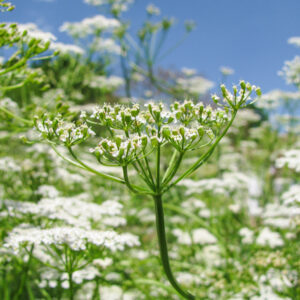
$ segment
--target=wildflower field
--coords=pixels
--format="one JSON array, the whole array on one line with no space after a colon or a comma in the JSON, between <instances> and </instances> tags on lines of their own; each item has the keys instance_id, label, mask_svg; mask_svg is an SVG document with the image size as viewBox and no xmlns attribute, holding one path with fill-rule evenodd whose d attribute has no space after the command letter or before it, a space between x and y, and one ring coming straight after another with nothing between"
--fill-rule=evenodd
<instances>
[{"instance_id":1,"label":"wildflower field","mask_svg":"<svg viewBox=\"0 0 300 300\"><path fill-rule=\"evenodd\" d=\"M221 82L213 82L189 68L174 70L160 68L160 62L171 51L181 50L166 46L167 35L173 30L174 19L162 17L160 8L145 2L145 20L134 36L130 29L130 23L123 17L126 10L133 9L133 0L84 0L85 4L95 8L95 16L61 24L60 31L72 38L73 44L62 43L52 33L43 31L34 23L0 23L0 291L0 300L60 299L81 300L205 299L230 300L300 300L300 113L300 55L283 63L278 75L295 89L288 92L277 89L267 92L261 90L258 83L241 80L232 86L229 78L235 71L228 67L220 67ZM1 15L14 13L19 7L4 0L0 0ZM187 20L183 28L184 36L192 35L195 24ZM291 47L300 47L300 37L291 37L288 41Z\"/></svg>"}]
</instances>

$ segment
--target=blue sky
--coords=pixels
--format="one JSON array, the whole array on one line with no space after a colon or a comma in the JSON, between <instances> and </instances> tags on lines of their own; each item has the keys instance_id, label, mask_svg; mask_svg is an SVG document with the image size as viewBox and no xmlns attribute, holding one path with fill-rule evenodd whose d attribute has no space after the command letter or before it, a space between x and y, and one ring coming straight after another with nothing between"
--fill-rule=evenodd
<instances>
[{"instance_id":1,"label":"blue sky","mask_svg":"<svg viewBox=\"0 0 300 300\"><path fill-rule=\"evenodd\" d=\"M183 32L184 20L194 20L197 26L185 42L171 54L162 61L162 66L167 67L180 68L185 67L197 69L199 73L216 82L220 80L219 66L229 66L235 70L235 74L229 79L229 83L236 83L240 79L244 79L254 84L260 85L265 92L275 88L287 90L293 90L292 86L287 85L283 79L277 75L277 71L281 69L285 60L289 60L300 53L300 49L287 44L287 39L292 36L300 36L300 0L165 0L137 0L124 16L131 21L133 30L137 30L145 16L145 7L150 3L157 5L162 10L162 16L173 16L177 21L172 33L167 42L167 47L176 42ZM95 7L84 4L82 0L10 0L17 6L14 12L2 14L3 21L11 21L23 23L34 22L38 24L41 29L50 31L56 35L61 42L72 42L66 34L59 32L58 28L65 21L79 21L86 17L91 17L99 12Z\"/></svg>"}]
</instances>

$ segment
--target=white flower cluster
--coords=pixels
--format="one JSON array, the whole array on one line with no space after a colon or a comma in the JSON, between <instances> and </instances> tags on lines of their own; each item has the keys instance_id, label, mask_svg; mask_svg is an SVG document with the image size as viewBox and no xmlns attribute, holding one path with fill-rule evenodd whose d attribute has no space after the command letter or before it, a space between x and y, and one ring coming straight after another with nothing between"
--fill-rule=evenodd
<instances>
[{"instance_id":1,"label":"white flower cluster","mask_svg":"<svg viewBox=\"0 0 300 300\"><path fill-rule=\"evenodd\" d=\"M236 172L230 173L225 173L222 178L214 178L204 179L196 181L189 179L185 179L180 182L179 185L186 187L186 195L197 194L207 192L211 192L215 194L223 194L228 195L233 192L239 190L247 190L248 186L248 176L242 173Z\"/></svg>"},{"instance_id":2,"label":"white flower cluster","mask_svg":"<svg viewBox=\"0 0 300 300\"><path fill-rule=\"evenodd\" d=\"M188 77L193 76L198 72L196 71L198 70L194 69L183 67L181 70L181 71L184 75Z\"/></svg>"},{"instance_id":3,"label":"white flower cluster","mask_svg":"<svg viewBox=\"0 0 300 300\"><path fill-rule=\"evenodd\" d=\"M50 49L53 49L54 51L58 51L63 54L66 54L71 53L83 55L84 53L84 49L76 45L70 44L66 44L59 42L52 42L50 45Z\"/></svg>"},{"instance_id":4,"label":"white flower cluster","mask_svg":"<svg viewBox=\"0 0 300 300\"><path fill-rule=\"evenodd\" d=\"M40 195L44 198L48 198L52 199L57 197L59 196L59 192L54 186L48 185L42 185L37 189L36 194Z\"/></svg>"},{"instance_id":5,"label":"white flower cluster","mask_svg":"<svg viewBox=\"0 0 300 300\"><path fill-rule=\"evenodd\" d=\"M114 39L108 38L103 38L95 37L92 44L92 48L94 51L101 52L106 52L112 54L120 55L121 53L121 47L116 43Z\"/></svg>"},{"instance_id":6,"label":"white flower cluster","mask_svg":"<svg viewBox=\"0 0 300 300\"><path fill-rule=\"evenodd\" d=\"M4 158L0 158L0 171L7 172L20 172L21 169L20 166L13 158L9 157L2 157Z\"/></svg>"},{"instance_id":7,"label":"white flower cluster","mask_svg":"<svg viewBox=\"0 0 300 300\"><path fill-rule=\"evenodd\" d=\"M0 104L2 107L6 107L8 109L12 111L17 111L18 109L19 108L17 103L10 98L9 97L5 97L0 100Z\"/></svg>"},{"instance_id":8,"label":"white flower cluster","mask_svg":"<svg viewBox=\"0 0 300 300\"><path fill-rule=\"evenodd\" d=\"M23 33L23 32L27 32L27 36L30 42L30 39L38 39L45 43L52 41L54 41L57 39L53 34L49 32L45 32L39 29L36 24L32 23L28 23L24 24L17 24L18 26L18 30Z\"/></svg>"},{"instance_id":9,"label":"white flower cluster","mask_svg":"<svg viewBox=\"0 0 300 300\"><path fill-rule=\"evenodd\" d=\"M280 101L283 100L299 100L300 98L300 93L299 91L295 92L288 92L276 89L266 93L265 93L261 96L260 101L256 103L256 106L261 108L268 109L275 109L280 105Z\"/></svg>"},{"instance_id":10,"label":"white flower cluster","mask_svg":"<svg viewBox=\"0 0 300 300\"><path fill-rule=\"evenodd\" d=\"M146 8L147 13L150 15L154 15L156 16L160 15L160 9L154 5L153 4L149 4Z\"/></svg>"},{"instance_id":11,"label":"white flower cluster","mask_svg":"<svg viewBox=\"0 0 300 300\"><path fill-rule=\"evenodd\" d=\"M53 270L53 269L48 268L44 270L41 276L42 279L38 286L41 288L49 287L47 288L56 288L61 281L61 287L64 289L69 289L70 285L68 274L68 273L65 272L61 274L57 270ZM101 275L99 271L95 267L91 266L87 266L82 269L73 272L72 277L72 281L77 284L81 284L85 281L91 281L97 277ZM85 294L84 300L85 299L92 299L92 294L94 293L91 293L90 297L86 296L90 294ZM77 293L76 298L77 299L82 299L84 298L79 298Z\"/></svg>"},{"instance_id":12,"label":"white flower cluster","mask_svg":"<svg viewBox=\"0 0 300 300\"><path fill-rule=\"evenodd\" d=\"M76 22L72 23L70 22L66 22L60 27L60 31L69 33L69 34L75 38L83 38L91 34L105 30L105 31L114 29L120 26L120 22L116 19L108 18L102 15L96 15L96 16L88 18L83 19L81 22Z\"/></svg>"},{"instance_id":13,"label":"white flower cluster","mask_svg":"<svg viewBox=\"0 0 300 300\"><path fill-rule=\"evenodd\" d=\"M199 143L200 143L205 133L212 139L214 138L214 134L213 134L212 130L206 130L202 127L198 127L197 129L193 128L189 128L182 126L178 127L164 126L162 129L162 134L165 139L176 148L179 152L188 150L193 149L195 149Z\"/></svg>"},{"instance_id":14,"label":"white flower cluster","mask_svg":"<svg viewBox=\"0 0 300 300\"><path fill-rule=\"evenodd\" d=\"M296 185L292 185L287 191L282 194L282 198L284 202L285 205L296 204L300 204L300 185L298 184L294 184Z\"/></svg>"},{"instance_id":15,"label":"white flower cluster","mask_svg":"<svg viewBox=\"0 0 300 300\"><path fill-rule=\"evenodd\" d=\"M124 85L124 79L120 77L112 75L113 76L95 76L90 79L89 80L87 83L90 87L95 88L103 89L104 90L113 91Z\"/></svg>"},{"instance_id":16,"label":"white flower cluster","mask_svg":"<svg viewBox=\"0 0 300 300\"><path fill-rule=\"evenodd\" d=\"M127 164L132 161L145 150L148 145L155 147L160 144L169 143L180 152L195 149L199 145L202 140L212 142L215 136L214 130L218 131L228 120L228 114L224 111L220 109L213 110L210 106L205 107L202 102L195 104L191 101L186 100L182 103L176 102L170 106L170 110L166 110L163 104L151 102L145 104L147 110L142 110L139 104L135 104L131 107L127 107L118 105L112 106L106 104L101 107L96 107L92 113L91 118L96 120L100 125L107 127L113 130L124 130L125 136L116 135L111 139L102 139L97 147L91 149L100 161L102 155L106 160L123 165Z\"/></svg>"},{"instance_id":17,"label":"white flower cluster","mask_svg":"<svg viewBox=\"0 0 300 300\"><path fill-rule=\"evenodd\" d=\"M99 142L98 146L91 150L96 156L99 160L103 157L107 160L111 162L115 163L119 165L127 165L131 162L135 160L135 158L139 156L147 146L148 140L147 136L143 135L144 136L137 136L125 139L124 141L121 136L116 136L114 141L107 139L103 139Z\"/></svg>"},{"instance_id":18,"label":"white flower cluster","mask_svg":"<svg viewBox=\"0 0 300 300\"><path fill-rule=\"evenodd\" d=\"M293 60L285 62L284 66L281 71L278 72L280 76L284 77L285 78L287 83L290 84L300 85L300 58L299 56L295 56Z\"/></svg>"},{"instance_id":19,"label":"white flower cluster","mask_svg":"<svg viewBox=\"0 0 300 300\"><path fill-rule=\"evenodd\" d=\"M297 171L295 172L300 172L300 150L296 149L292 149L284 152L282 157L280 157L276 160L275 164L277 168L282 168L285 166L286 166L290 169Z\"/></svg>"},{"instance_id":20,"label":"white flower cluster","mask_svg":"<svg viewBox=\"0 0 300 300\"><path fill-rule=\"evenodd\" d=\"M224 84L221 85L221 89L223 97L223 101L230 107L234 109L237 109L246 105L251 99L250 96L254 90L257 96L261 96L261 92L260 88L254 85L252 85L248 82L240 81L240 88L239 91L237 86L233 86L233 94L228 90ZM217 103L218 103L220 99L217 95L213 95L213 100ZM253 100L252 103L254 102Z\"/></svg>"},{"instance_id":21,"label":"white flower cluster","mask_svg":"<svg viewBox=\"0 0 300 300\"><path fill-rule=\"evenodd\" d=\"M220 68L220 72L221 72L223 76L227 76L232 75L234 74L234 70L233 69L228 67L223 66L221 67Z\"/></svg>"},{"instance_id":22,"label":"white flower cluster","mask_svg":"<svg viewBox=\"0 0 300 300\"><path fill-rule=\"evenodd\" d=\"M239 235L240 235L242 239L242 243L245 244L252 244L254 241L254 232L248 228L246 227L244 227L239 230Z\"/></svg>"},{"instance_id":23,"label":"white flower cluster","mask_svg":"<svg viewBox=\"0 0 300 300\"><path fill-rule=\"evenodd\" d=\"M195 77L179 78L176 81L178 88L179 88L189 93L199 95L203 95L207 93L214 85L215 84L211 81L201 76L193 76Z\"/></svg>"},{"instance_id":24,"label":"white flower cluster","mask_svg":"<svg viewBox=\"0 0 300 300\"><path fill-rule=\"evenodd\" d=\"M190 234L178 228L172 230L173 235L177 237L179 243L181 244L190 245L193 243L203 245L209 244L213 244L217 243L217 240L215 236L210 233L207 229L203 228L198 228L193 230L190 237Z\"/></svg>"},{"instance_id":25,"label":"white flower cluster","mask_svg":"<svg viewBox=\"0 0 300 300\"><path fill-rule=\"evenodd\" d=\"M45 198L36 203L21 201L23 202L7 200L2 201L2 204L7 210L10 216L17 216L20 214L29 214L34 215L37 217L44 217L53 220L60 220L65 222L66 224L88 229L92 227L95 223L101 227L106 226L111 226L115 227L126 224L126 219L120 217L122 206L120 203L114 200L108 200L99 205L99 204L88 202L78 195L73 197L65 197Z\"/></svg>"},{"instance_id":26,"label":"white flower cluster","mask_svg":"<svg viewBox=\"0 0 300 300\"><path fill-rule=\"evenodd\" d=\"M58 114L55 118L51 120L47 115L44 115L42 119L35 118L34 122L36 130L41 133L42 137L48 139L57 138L67 146L71 146L81 142L91 136L96 134L86 125L88 124L82 123L77 125L74 123L64 122Z\"/></svg>"},{"instance_id":27,"label":"white flower cluster","mask_svg":"<svg viewBox=\"0 0 300 300\"><path fill-rule=\"evenodd\" d=\"M135 236L129 233L119 234L113 231L107 231L87 230L79 228L61 227L57 227L49 229L42 229L35 227L23 228L25 227L15 227L5 240L4 247L10 249L16 253L19 253L24 246L29 245L43 245L48 246L53 245L55 246L66 245L75 251L80 251L85 250L88 244L92 244L98 247L103 247L108 249L113 252L118 250L123 251L126 246L132 247L140 244L137 236Z\"/></svg>"},{"instance_id":28,"label":"white flower cluster","mask_svg":"<svg viewBox=\"0 0 300 300\"><path fill-rule=\"evenodd\" d=\"M271 231L268 227L266 227L262 229L258 236L256 240L256 243L261 246L268 246L272 248L285 245L284 244L284 242L278 232Z\"/></svg>"},{"instance_id":29,"label":"white flower cluster","mask_svg":"<svg viewBox=\"0 0 300 300\"><path fill-rule=\"evenodd\" d=\"M245 127L252 123L255 123L260 121L261 120L261 116L252 109L248 109L246 108L242 110L241 110L237 116L233 126L236 127ZM248 141L246 142L250 142L252 141Z\"/></svg>"},{"instance_id":30,"label":"white flower cluster","mask_svg":"<svg viewBox=\"0 0 300 300\"><path fill-rule=\"evenodd\" d=\"M118 16L120 12L128 11L127 10L129 5L133 3L135 1L133 0L84 0L84 2L90 5L96 6L109 5L111 6L111 11L117 14Z\"/></svg>"}]
</instances>

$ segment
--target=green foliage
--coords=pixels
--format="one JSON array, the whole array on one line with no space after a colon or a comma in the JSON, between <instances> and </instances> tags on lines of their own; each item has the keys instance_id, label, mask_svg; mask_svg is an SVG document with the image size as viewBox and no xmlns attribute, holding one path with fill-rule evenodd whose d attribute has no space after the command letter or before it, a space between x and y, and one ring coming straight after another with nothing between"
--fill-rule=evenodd
<instances>
[{"instance_id":1,"label":"green foliage","mask_svg":"<svg viewBox=\"0 0 300 300\"><path fill-rule=\"evenodd\" d=\"M19 24L1 24L0 29L0 48L6 53L0 65L0 299L162 299L299 299L300 178L299 121L296 113L299 94L276 91L262 95L259 88L243 81L229 91L223 83L219 93L212 95L213 106L198 101L213 85L190 68L178 72L158 72L156 65L170 50L162 51L165 40L174 23L173 19L159 18L160 9L150 4L146 9L145 20L135 40L130 34L128 22L122 19L122 13L132 1L124 0L85 0L89 4L106 8L111 18L99 15L80 22L63 25L81 47L54 42L53 34L38 31L37 27ZM155 96L169 95L167 103L147 101L148 97L133 100L122 95L143 95L146 89ZM296 84L299 73L291 62L284 67L285 75ZM114 75L116 57L119 61L123 79ZM110 35L111 39L106 45L111 51L96 48ZM5 11L14 8L10 3L0 0L0 7ZM223 68L223 81L233 70ZM195 24L187 23L185 32L190 33ZM56 57L47 53L60 50ZM277 115L280 111L288 112L287 116ZM257 103L251 94L259 97ZM126 92L120 91L123 83Z\"/></svg>"}]
</instances>

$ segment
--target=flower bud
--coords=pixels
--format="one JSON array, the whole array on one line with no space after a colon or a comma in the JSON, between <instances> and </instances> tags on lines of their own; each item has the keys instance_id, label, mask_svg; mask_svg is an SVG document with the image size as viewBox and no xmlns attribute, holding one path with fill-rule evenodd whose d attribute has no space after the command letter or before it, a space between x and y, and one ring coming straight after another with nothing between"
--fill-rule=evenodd
<instances>
[{"instance_id":1,"label":"flower bud","mask_svg":"<svg viewBox=\"0 0 300 300\"><path fill-rule=\"evenodd\" d=\"M141 143L143 148L145 148L147 146L148 140L147 136L142 136L141 139Z\"/></svg>"},{"instance_id":2,"label":"flower bud","mask_svg":"<svg viewBox=\"0 0 300 300\"><path fill-rule=\"evenodd\" d=\"M252 91L252 87L250 83L248 82L247 81L246 88L248 91Z\"/></svg>"},{"instance_id":3,"label":"flower bud","mask_svg":"<svg viewBox=\"0 0 300 300\"><path fill-rule=\"evenodd\" d=\"M203 137L205 131L204 130L203 126L199 126L197 129L199 137Z\"/></svg>"},{"instance_id":4,"label":"flower bud","mask_svg":"<svg viewBox=\"0 0 300 300\"><path fill-rule=\"evenodd\" d=\"M157 147L159 143L157 137L156 136L152 136L150 139L151 143L153 147Z\"/></svg>"},{"instance_id":5,"label":"flower bud","mask_svg":"<svg viewBox=\"0 0 300 300\"><path fill-rule=\"evenodd\" d=\"M162 134L164 138L168 139L171 133L170 130L170 128L166 126L165 125L162 129Z\"/></svg>"},{"instance_id":6,"label":"flower bud","mask_svg":"<svg viewBox=\"0 0 300 300\"><path fill-rule=\"evenodd\" d=\"M116 136L115 139L115 143L116 141L117 148L121 148L120 147L122 141L122 138L120 136Z\"/></svg>"},{"instance_id":7,"label":"flower bud","mask_svg":"<svg viewBox=\"0 0 300 300\"><path fill-rule=\"evenodd\" d=\"M184 127L180 127L179 130L180 133L183 137L185 133L185 128Z\"/></svg>"},{"instance_id":8,"label":"flower bud","mask_svg":"<svg viewBox=\"0 0 300 300\"><path fill-rule=\"evenodd\" d=\"M212 99L217 105L219 103L220 99L215 93L213 96L212 94Z\"/></svg>"},{"instance_id":9,"label":"flower bud","mask_svg":"<svg viewBox=\"0 0 300 300\"><path fill-rule=\"evenodd\" d=\"M240 86L242 90L245 90L246 89L246 85L244 80L241 80L240 82Z\"/></svg>"},{"instance_id":10,"label":"flower bud","mask_svg":"<svg viewBox=\"0 0 300 300\"><path fill-rule=\"evenodd\" d=\"M261 96L262 94L260 87L257 87L255 90L257 96Z\"/></svg>"},{"instance_id":11,"label":"flower bud","mask_svg":"<svg viewBox=\"0 0 300 300\"><path fill-rule=\"evenodd\" d=\"M225 99L228 93L226 88L224 84L223 84L220 86L223 97L225 97Z\"/></svg>"}]
</instances>

